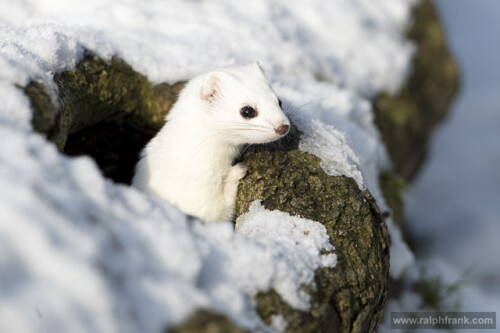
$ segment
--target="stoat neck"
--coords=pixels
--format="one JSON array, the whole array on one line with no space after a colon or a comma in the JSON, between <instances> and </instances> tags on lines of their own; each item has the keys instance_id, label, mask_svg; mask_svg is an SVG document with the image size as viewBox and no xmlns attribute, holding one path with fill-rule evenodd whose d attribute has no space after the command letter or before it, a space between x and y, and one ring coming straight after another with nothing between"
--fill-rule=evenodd
<instances>
[{"instance_id":1,"label":"stoat neck","mask_svg":"<svg viewBox=\"0 0 500 333\"><path fill-rule=\"evenodd\" d=\"M229 167L238 156L241 150L241 146L230 142L227 137L219 134L208 124L200 124L201 120L195 120L184 118L180 118L171 121L169 125L175 128L173 135L170 139L168 144L176 144L182 147L179 151L180 158L190 165L195 165L200 172L210 174L216 170L220 170ZM178 142L173 143L172 139Z\"/></svg>"}]
</instances>

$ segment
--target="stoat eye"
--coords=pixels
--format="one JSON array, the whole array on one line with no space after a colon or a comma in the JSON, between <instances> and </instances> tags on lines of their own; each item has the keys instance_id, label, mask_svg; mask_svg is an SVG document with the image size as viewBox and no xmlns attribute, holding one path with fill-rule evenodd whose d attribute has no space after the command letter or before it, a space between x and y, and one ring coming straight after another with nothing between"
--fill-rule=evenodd
<instances>
[{"instance_id":1,"label":"stoat eye","mask_svg":"<svg viewBox=\"0 0 500 333\"><path fill-rule=\"evenodd\" d=\"M255 109L249 106L244 106L240 111L241 116L246 119L251 119L257 117L258 113Z\"/></svg>"},{"instance_id":2,"label":"stoat eye","mask_svg":"<svg viewBox=\"0 0 500 333\"><path fill-rule=\"evenodd\" d=\"M280 108L282 108L282 102L279 98L278 100L278 103Z\"/></svg>"}]
</instances>

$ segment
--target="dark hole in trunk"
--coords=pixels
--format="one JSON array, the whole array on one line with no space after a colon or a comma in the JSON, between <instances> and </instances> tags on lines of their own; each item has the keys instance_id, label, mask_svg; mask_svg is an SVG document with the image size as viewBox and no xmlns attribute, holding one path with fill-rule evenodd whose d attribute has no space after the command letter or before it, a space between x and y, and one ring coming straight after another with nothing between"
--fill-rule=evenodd
<instances>
[{"instance_id":1,"label":"dark hole in trunk","mask_svg":"<svg viewBox=\"0 0 500 333\"><path fill-rule=\"evenodd\" d=\"M70 156L76 156L87 155L93 158L99 167L103 175L117 183L130 184L134 173L136 163L138 162L140 153L152 136L140 132L125 123L121 123L104 121L69 136L64 149L64 153Z\"/></svg>"}]
</instances>

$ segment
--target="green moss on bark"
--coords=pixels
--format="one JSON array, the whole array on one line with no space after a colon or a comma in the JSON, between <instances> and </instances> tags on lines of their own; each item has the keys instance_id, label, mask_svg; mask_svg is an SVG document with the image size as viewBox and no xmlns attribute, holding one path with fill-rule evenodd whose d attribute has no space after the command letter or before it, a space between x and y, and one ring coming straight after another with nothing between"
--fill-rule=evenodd
<instances>
[{"instance_id":1,"label":"green moss on bark","mask_svg":"<svg viewBox=\"0 0 500 333\"><path fill-rule=\"evenodd\" d=\"M292 138L286 143L281 143L282 148L248 153L243 157L248 166L248 175L240 182L237 201L237 215L243 214L254 200L260 200L267 209L283 211L293 215L321 222L326 227L338 258L338 264L333 268L325 268L316 270L314 286L303 286L312 296L311 311L301 312L290 307L273 291L259 294L257 298L257 306L259 313L265 321L269 323L272 315L279 314L285 317L289 324L286 332L375 332L381 319L388 285L389 257L389 246L386 226L372 197L368 192L361 192L354 180L346 177L333 177L326 174L320 166L319 158L298 150L294 144L299 138Z\"/></svg>"},{"instance_id":2,"label":"green moss on bark","mask_svg":"<svg viewBox=\"0 0 500 333\"><path fill-rule=\"evenodd\" d=\"M58 123L59 129L56 135L51 139L57 143L59 147L64 147L65 139L69 135L80 131L103 120L118 122L126 122L141 132L155 134L164 123L164 118L176 98L176 94L181 90L182 84L172 86L165 84L154 86L143 76L136 72L128 65L120 59L115 57L108 63L95 56L87 55L78 65L75 71L68 71L54 76L54 80L59 89L59 93L62 103L61 117Z\"/></svg>"},{"instance_id":3,"label":"green moss on bark","mask_svg":"<svg viewBox=\"0 0 500 333\"><path fill-rule=\"evenodd\" d=\"M379 179L379 183L383 192L386 203L389 207L391 211L392 216L397 225L402 229L404 228L404 200L402 195L404 191L408 186L408 184L405 179L393 172L388 170L385 170L380 174Z\"/></svg>"},{"instance_id":4,"label":"green moss on bark","mask_svg":"<svg viewBox=\"0 0 500 333\"><path fill-rule=\"evenodd\" d=\"M53 103L45 87L41 83L37 82L33 82L25 88L25 93L30 99L33 110L32 124L35 130L41 133L47 134L51 131L55 124L58 112L57 108Z\"/></svg>"}]
</instances>

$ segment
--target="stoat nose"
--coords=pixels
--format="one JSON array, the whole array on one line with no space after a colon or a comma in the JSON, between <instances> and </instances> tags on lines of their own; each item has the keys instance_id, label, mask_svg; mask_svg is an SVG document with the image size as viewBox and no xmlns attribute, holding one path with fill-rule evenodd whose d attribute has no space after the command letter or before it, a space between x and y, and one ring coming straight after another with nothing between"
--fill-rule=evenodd
<instances>
[{"instance_id":1,"label":"stoat nose","mask_svg":"<svg viewBox=\"0 0 500 333\"><path fill-rule=\"evenodd\" d=\"M279 134L279 135L283 135L287 133L289 129L289 125L282 125L277 128L275 128L275 132Z\"/></svg>"}]
</instances>

